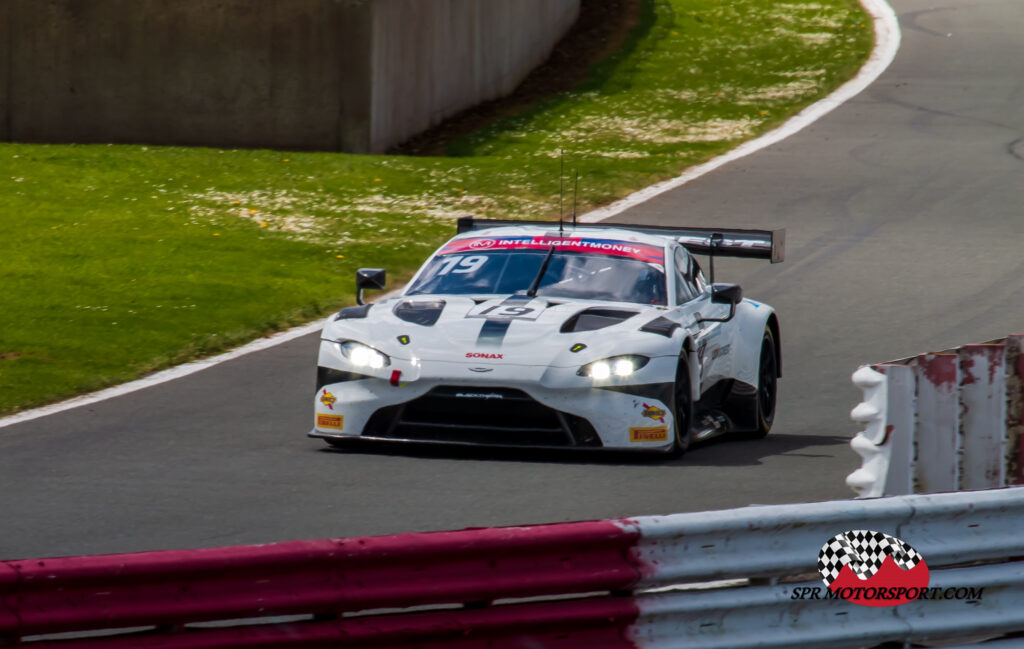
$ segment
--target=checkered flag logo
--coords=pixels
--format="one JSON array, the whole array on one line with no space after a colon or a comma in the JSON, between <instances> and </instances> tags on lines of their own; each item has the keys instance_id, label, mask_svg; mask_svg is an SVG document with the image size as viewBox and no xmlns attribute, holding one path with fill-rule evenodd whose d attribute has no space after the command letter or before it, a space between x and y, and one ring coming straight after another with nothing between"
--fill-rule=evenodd
<instances>
[{"instance_id":1,"label":"checkered flag logo","mask_svg":"<svg viewBox=\"0 0 1024 649\"><path fill-rule=\"evenodd\" d=\"M910 570L923 560L921 555L911 547L898 538L879 532L864 530L851 530L835 536L824 545L819 553L818 567L826 586L830 586L838 577L843 566L849 565L854 574L861 580L867 580L874 576L881 567L886 557L891 556L898 567L904 570Z\"/></svg>"}]
</instances>

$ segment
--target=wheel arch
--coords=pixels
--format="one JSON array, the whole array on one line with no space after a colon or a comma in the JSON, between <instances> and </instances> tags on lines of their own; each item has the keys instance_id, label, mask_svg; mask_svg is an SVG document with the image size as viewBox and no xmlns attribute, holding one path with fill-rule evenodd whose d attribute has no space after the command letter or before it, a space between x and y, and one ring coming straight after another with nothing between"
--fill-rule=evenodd
<instances>
[{"instance_id":1,"label":"wheel arch","mask_svg":"<svg viewBox=\"0 0 1024 649\"><path fill-rule=\"evenodd\" d=\"M775 349L776 359L776 377L782 378L782 361L781 338L780 328L777 316L774 312L769 315L766 326L770 329L772 336Z\"/></svg>"},{"instance_id":2,"label":"wheel arch","mask_svg":"<svg viewBox=\"0 0 1024 649\"><path fill-rule=\"evenodd\" d=\"M680 357L680 362L686 362L690 381L691 403L695 403L700 400L701 391L698 360L696 356L696 346L692 337L688 336L683 341Z\"/></svg>"},{"instance_id":3,"label":"wheel arch","mask_svg":"<svg viewBox=\"0 0 1024 649\"><path fill-rule=\"evenodd\" d=\"M673 414L673 442L670 450L671 454L677 456L685 452L690 445L696 399L695 392L695 377L694 372L696 352L695 344L690 336L686 336L683 341L679 352L673 387L673 398L671 406ZM688 387L689 397L685 405L685 413L680 413L680 401L681 393L678 384L683 375L689 383ZM685 425L680 424L685 416Z\"/></svg>"}]
</instances>

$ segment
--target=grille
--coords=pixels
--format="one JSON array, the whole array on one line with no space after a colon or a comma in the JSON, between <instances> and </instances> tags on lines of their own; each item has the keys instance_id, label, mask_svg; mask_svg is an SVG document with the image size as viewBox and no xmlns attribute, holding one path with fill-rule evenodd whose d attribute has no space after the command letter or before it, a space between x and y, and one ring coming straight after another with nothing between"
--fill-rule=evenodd
<instances>
[{"instance_id":1,"label":"grille","mask_svg":"<svg viewBox=\"0 0 1024 649\"><path fill-rule=\"evenodd\" d=\"M448 386L439 386L419 398L404 404L380 409L369 420L363 434L374 437L426 441L519 446L601 446L600 440L592 426L584 419L547 407L520 390L507 388Z\"/></svg>"}]
</instances>

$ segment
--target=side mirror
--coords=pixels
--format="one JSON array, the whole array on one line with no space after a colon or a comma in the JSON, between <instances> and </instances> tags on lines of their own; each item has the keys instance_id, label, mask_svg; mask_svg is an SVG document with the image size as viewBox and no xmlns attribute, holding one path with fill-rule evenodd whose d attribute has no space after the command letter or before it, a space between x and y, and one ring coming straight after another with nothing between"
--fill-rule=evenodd
<instances>
[{"instance_id":1,"label":"side mirror","mask_svg":"<svg viewBox=\"0 0 1024 649\"><path fill-rule=\"evenodd\" d=\"M713 284L711 302L718 304L729 304L734 306L742 300L743 294L741 286L734 284Z\"/></svg>"},{"instance_id":2,"label":"side mirror","mask_svg":"<svg viewBox=\"0 0 1024 649\"><path fill-rule=\"evenodd\" d=\"M697 319L701 322L729 322L735 315L736 306L742 299L742 290L741 286L734 284L712 284L711 302L714 304L729 304L729 314L724 318L705 318L699 315Z\"/></svg>"},{"instance_id":3,"label":"side mirror","mask_svg":"<svg viewBox=\"0 0 1024 649\"><path fill-rule=\"evenodd\" d=\"M377 268L361 268L356 271L356 287L357 291L356 300L359 305L365 304L363 297L363 291L366 289L372 289L377 290L384 289L386 285L386 270Z\"/></svg>"}]
</instances>

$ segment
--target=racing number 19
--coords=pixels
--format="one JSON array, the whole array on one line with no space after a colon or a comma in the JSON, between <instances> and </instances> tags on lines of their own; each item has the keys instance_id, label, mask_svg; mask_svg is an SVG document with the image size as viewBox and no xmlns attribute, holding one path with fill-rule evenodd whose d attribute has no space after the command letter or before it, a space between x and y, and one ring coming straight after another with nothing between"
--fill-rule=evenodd
<instances>
[{"instance_id":1,"label":"racing number 19","mask_svg":"<svg viewBox=\"0 0 1024 649\"><path fill-rule=\"evenodd\" d=\"M476 316L484 316L498 309L502 311L493 315L511 318L522 317L531 313L536 310L530 307L508 306L498 304L478 312Z\"/></svg>"},{"instance_id":2,"label":"racing number 19","mask_svg":"<svg viewBox=\"0 0 1024 649\"><path fill-rule=\"evenodd\" d=\"M443 276L450 273L461 274L467 274L472 273L480 269L488 259L484 255L463 256L457 255L457 256L448 257L443 260L437 272L437 276Z\"/></svg>"}]
</instances>

